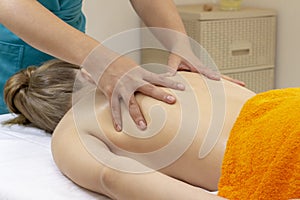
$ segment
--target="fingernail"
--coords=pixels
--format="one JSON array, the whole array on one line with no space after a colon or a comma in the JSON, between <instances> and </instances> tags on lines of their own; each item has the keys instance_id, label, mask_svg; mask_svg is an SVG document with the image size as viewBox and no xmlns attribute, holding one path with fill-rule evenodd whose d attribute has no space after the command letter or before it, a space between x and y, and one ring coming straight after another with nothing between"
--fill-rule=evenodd
<instances>
[{"instance_id":1,"label":"fingernail","mask_svg":"<svg viewBox=\"0 0 300 200\"><path fill-rule=\"evenodd\" d=\"M183 84L179 83L177 85L178 89L183 90L185 90L185 86Z\"/></svg>"},{"instance_id":2,"label":"fingernail","mask_svg":"<svg viewBox=\"0 0 300 200\"><path fill-rule=\"evenodd\" d=\"M115 124L115 127L118 132L120 132L122 129L120 125L119 124Z\"/></svg>"},{"instance_id":3,"label":"fingernail","mask_svg":"<svg viewBox=\"0 0 300 200\"><path fill-rule=\"evenodd\" d=\"M165 98L169 101L168 102L172 103L176 100L175 97L174 97L170 95L169 95Z\"/></svg>"},{"instance_id":4,"label":"fingernail","mask_svg":"<svg viewBox=\"0 0 300 200\"><path fill-rule=\"evenodd\" d=\"M211 78L216 80L220 80L220 75L218 74L213 74L212 73Z\"/></svg>"},{"instance_id":5,"label":"fingernail","mask_svg":"<svg viewBox=\"0 0 300 200\"><path fill-rule=\"evenodd\" d=\"M141 130L145 130L146 128L146 123L145 122L141 120L141 121L138 122L138 125Z\"/></svg>"}]
</instances>

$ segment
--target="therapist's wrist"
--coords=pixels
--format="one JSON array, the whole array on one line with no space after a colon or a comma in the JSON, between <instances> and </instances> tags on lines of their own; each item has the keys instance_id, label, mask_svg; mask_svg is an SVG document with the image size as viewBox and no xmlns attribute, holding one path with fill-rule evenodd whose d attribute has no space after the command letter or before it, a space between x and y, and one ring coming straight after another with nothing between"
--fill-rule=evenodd
<instances>
[{"instance_id":1,"label":"therapist's wrist","mask_svg":"<svg viewBox=\"0 0 300 200\"><path fill-rule=\"evenodd\" d=\"M71 60L69 60L69 62L80 66L83 66L84 61L88 58L95 48L102 44L100 42L85 34L80 32L80 35L74 38L73 40L74 40L73 44L70 44L69 47L70 48L72 52L70 53L71 55Z\"/></svg>"},{"instance_id":2,"label":"therapist's wrist","mask_svg":"<svg viewBox=\"0 0 300 200\"><path fill-rule=\"evenodd\" d=\"M97 83L99 82L105 70L116 60L121 56L117 53L104 46L99 43L98 44L98 45L91 50L86 57L85 57L80 65L81 66L90 74L93 80Z\"/></svg>"}]
</instances>

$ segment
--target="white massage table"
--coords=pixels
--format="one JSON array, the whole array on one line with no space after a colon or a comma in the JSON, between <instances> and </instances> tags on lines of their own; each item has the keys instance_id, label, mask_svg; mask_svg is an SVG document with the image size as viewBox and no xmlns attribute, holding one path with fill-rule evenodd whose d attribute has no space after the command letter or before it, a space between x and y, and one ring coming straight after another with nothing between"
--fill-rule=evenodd
<instances>
[{"instance_id":1,"label":"white massage table","mask_svg":"<svg viewBox=\"0 0 300 200\"><path fill-rule=\"evenodd\" d=\"M36 128L19 126L18 125L8 126L3 126L1 122L12 117L9 113L4 115L0 115L0 199L3 200L108 200L108 198L89 191L78 186L62 175L58 168L56 166L52 158L50 147L51 135L43 131Z\"/></svg>"}]
</instances>

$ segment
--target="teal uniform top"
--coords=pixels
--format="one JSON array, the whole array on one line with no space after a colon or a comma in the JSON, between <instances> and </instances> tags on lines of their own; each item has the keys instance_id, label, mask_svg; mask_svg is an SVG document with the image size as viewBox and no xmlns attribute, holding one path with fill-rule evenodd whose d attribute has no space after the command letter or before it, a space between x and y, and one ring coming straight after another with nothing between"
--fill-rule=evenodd
<instances>
[{"instance_id":1,"label":"teal uniform top","mask_svg":"<svg viewBox=\"0 0 300 200\"><path fill-rule=\"evenodd\" d=\"M31 65L39 65L48 60L53 59L53 57L42 52L32 47L27 44L17 36L10 31L1 24L0 25L0 114L7 113L8 111L4 102L3 97L3 92L5 83L7 79L17 72ZM86 22L84 14L82 12L82 0L38 0L41 4L61 19L72 26L83 32L85 31L85 26Z\"/></svg>"}]
</instances>

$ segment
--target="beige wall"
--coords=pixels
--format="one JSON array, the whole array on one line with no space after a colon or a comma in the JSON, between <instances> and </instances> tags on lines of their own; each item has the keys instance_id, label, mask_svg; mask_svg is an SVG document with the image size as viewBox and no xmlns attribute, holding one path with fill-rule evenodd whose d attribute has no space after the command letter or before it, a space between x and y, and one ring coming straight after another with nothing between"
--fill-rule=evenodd
<instances>
[{"instance_id":1,"label":"beige wall","mask_svg":"<svg viewBox=\"0 0 300 200\"><path fill-rule=\"evenodd\" d=\"M300 19L300 14L299 10L300 6L300 0L244 0L244 5L263 7L268 7L277 10L278 14L278 27L277 46L276 69L276 86L280 88L285 87L300 87L300 77L299 79L300 71L300 38L299 40L300 32L300 24L298 20Z\"/></svg>"},{"instance_id":2,"label":"beige wall","mask_svg":"<svg viewBox=\"0 0 300 200\"><path fill-rule=\"evenodd\" d=\"M139 19L132 7L129 0L128 1L124 0L84 0L84 11L86 15L87 19L87 33L93 37L100 41L111 41L110 38L117 34L121 33L127 30L139 27ZM130 41L125 41L133 44L137 44L133 46L138 46L140 42L138 34L136 37L131 37ZM140 61L140 57L138 52L133 52L129 56L138 62Z\"/></svg>"},{"instance_id":3,"label":"beige wall","mask_svg":"<svg viewBox=\"0 0 300 200\"><path fill-rule=\"evenodd\" d=\"M138 17L131 6L129 1L123 0L84 0L84 10L87 17L87 30L88 34L93 36L102 41L113 35L126 30L133 28L138 27L139 23L138 22Z\"/></svg>"},{"instance_id":4,"label":"beige wall","mask_svg":"<svg viewBox=\"0 0 300 200\"><path fill-rule=\"evenodd\" d=\"M277 9L278 15L278 29L277 46L276 69L276 88L289 87L300 87L300 39L297 38L300 36L300 24L297 19L300 19L300 13L298 10L300 7L300 0L243 0L243 6L252 6ZM124 0L110 0L105 1L93 0L86 0L84 9L87 15L88 21L87 33L102 41L114 34L124 31L128 29L138 27L139 25L138 17L133 10L129 2ZM217 2L217 0L174 0L176 4L208 3ZM131 42L138 42L138 40L134 40Z\"/></svg>"}]
</instances>

